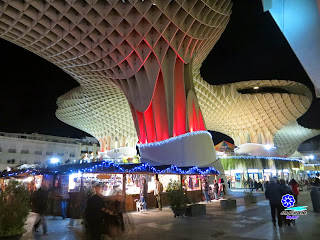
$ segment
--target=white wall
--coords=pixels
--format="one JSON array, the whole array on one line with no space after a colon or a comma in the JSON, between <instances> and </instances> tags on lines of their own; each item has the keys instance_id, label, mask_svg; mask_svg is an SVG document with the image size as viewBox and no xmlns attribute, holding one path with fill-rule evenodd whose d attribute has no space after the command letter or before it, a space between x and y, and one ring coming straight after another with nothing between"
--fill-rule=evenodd
<instances>
[{"instance_id":1,"label":"white wall","mask_svg":"<svg viewBox=\"0 0 320 240\"><path fill-rule=\"evenodd\" d=\"M60 163L65 163L66 160L77 160L81 158L81 150L89 153L93 152L95 157L99 148L97 144L89 145L84 145L80 143L73 143L75 144L67 143L53 142L36 140L10 137L4 136L0 136L0 164L8 165L7 160L15 159L15 165L26 163L30 164L39 163L45 163L54 157L60 159ZM14 149L17 151L14 153L10 153L8 149ZM27 151L27 153L22 153L23 149ZM51 155L47 155L47 152L52 153ZM36 152L41 152L41 154L36 154Z\"/></svg>"}]
</instances>

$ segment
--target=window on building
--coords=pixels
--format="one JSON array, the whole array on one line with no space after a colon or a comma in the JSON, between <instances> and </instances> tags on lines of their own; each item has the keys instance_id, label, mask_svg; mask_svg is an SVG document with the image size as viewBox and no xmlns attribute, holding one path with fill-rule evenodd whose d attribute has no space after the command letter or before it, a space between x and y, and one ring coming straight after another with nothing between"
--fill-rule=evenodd
<instances>
[{"instance_id":1,"label":"window on building","mask_svg":"<svg viewBox=\"0 0 320 240\"><path fill-rule=\"evenodd\" d=\"M42 155L42 151L35 151L35 155Z\"/></svg>"},{"instance_id":2,"label":"window on building","mask_svg":"<svg viewBox=\"0 0 320 240\"><path fill-rule=\"evenodd\" d=\"M46 155L50 156L54 154L51 152L46 152Z\"/></svg>"},{"instance_id":3,"label":"window on building","mask_svg":"<svg viewBox=\"0 0 320 240\"><path fill-rule=\"evenodd\" d=\"M8 152L11 153L16 153L16 149L9 149Z\"/></svg>"},{"instance_id":4,"label":"window on building","mask_svg":"<svg viewBox=\"0 0 320 240\"><path fill-rule=\"evenodd\" d=\"M14 164L15 163L15 159L11 159L6 161L8 162L6 163L10 164Z\"/></svg>"},{"instance_id":5,"label":"window on building","mask_svg":"<svg viewBox=\"0 0 320 240\"><path fill-rule=\"evenodd\" d=\"M64 156L64 153L58 153L58 156Z\"/></svg>"},{"instance_id":6,"label":"window on building","mask_svg":"<svg viewBox=\"0 0 320 240\"><path fill-rule=\"evenodd\" d=\"M29 150L21 150L21 154L28 154L29 152Z\"/></svg>"},{"instance_id":7,"label":"window on building","mask_svg":"<svg viewBox=\"0 0 320 240\"><path fill-rule=\"evenodd\" d=\"M75 154L74 153L70 153L70 157L75 157Z\"/></svg>"}]
</instances>

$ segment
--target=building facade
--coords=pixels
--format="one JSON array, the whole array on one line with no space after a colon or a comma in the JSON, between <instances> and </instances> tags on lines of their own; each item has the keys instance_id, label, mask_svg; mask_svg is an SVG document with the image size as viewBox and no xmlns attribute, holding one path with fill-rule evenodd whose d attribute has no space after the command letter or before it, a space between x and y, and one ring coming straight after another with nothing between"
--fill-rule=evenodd
<instances>
[{"instance_id":1,"label":"building facade","mask_svg":"<svg viewBox=\"0 0 320 240\"><path fill-rule=\"evenodd\" d=\"M0 168L6 168L6 166L15 166L21 164L46 164L53 158L58 159L60 163L65 163L80 159L88 155L96 156L99 150L98 141L93 138L88 138L81 139L60 137L40 134L36 133L28 134L0 132Z\"/></svg>"}]
</instances>

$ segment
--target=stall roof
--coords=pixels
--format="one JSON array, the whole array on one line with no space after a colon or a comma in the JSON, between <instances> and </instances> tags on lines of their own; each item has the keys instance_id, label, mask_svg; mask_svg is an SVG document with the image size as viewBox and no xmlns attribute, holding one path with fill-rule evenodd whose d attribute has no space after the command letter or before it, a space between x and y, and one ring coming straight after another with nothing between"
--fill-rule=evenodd
<instances>
[{"instance_id":1,"label":"stall roof","mask_svg":"<svg viewBox=\"0 0 320 240\"><path fill-rule=\"evenodd\" d=\"M47 168L35 168L15 171L5 172L7 171L2 172L1 177L14 177L19 175L27 171L34 175L43 174L68 174L81 172L82 173L99 173L103 172L108 173L143 173L166 174L187 174L210 175L216 175L220 174L218 171L211 167L199 168L195 166L191 167L178 167L174 165L152 166L148 164L143 163L137 164L116 164L112 162L104 161L100 162L96 162L77 164L73 164L50 166Z\"/></svg>"}]
</instances>

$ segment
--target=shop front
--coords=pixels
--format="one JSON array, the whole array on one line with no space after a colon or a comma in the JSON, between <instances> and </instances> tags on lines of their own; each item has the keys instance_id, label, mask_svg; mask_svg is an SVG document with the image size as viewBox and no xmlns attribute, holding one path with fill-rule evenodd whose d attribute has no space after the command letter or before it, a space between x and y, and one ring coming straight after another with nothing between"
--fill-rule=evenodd
<instances>
[{"instance_id":1,"label":"shop front","mask_svg":"<svg viewBox=\"0 0 320 240\"><path fill-rule=\"evenodd\" d=\"M239 157L241 156L233 157L228 157L221 159L222 164L224 168L227 179L230 183L231 188L250 188L250 180L262 183L263 184L268 181L273 177L277 177L279 179L284 179L288 181L293 178L300 180L300 175L298 174L303 168L303 161L298 160L294 159L284 158L277 158L245 156Z\"/></svg>"}]
</instances>

